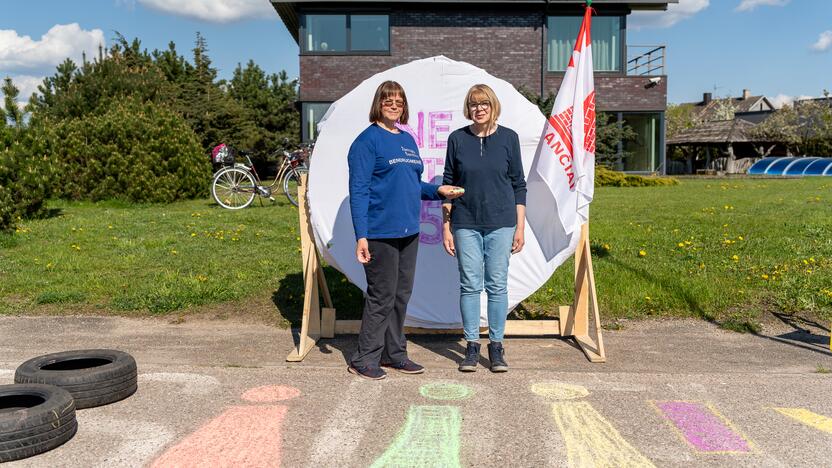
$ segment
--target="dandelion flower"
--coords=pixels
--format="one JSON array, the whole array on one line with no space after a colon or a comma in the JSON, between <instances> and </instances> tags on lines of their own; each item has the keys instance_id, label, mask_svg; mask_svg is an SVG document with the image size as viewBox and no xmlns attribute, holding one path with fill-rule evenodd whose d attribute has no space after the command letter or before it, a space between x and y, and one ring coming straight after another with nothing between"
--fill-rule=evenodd
<instances>
[{"instance_id":1,"label":"dandelion flower","mask_svg":"<svg viewBox=\"0 0 832 468\"><path fill-rule=\"evenodd\" d=\"M761 277L763 280L767 280L769 279L769 275L765 274L762 274Z\"/></svg>"},{"instance_id":2,"label":"dandelion flower","mask_svg":"<svg viewBox=\"0 0 832 468\"><path fill-rule=\"evenodd\" d=\"M640 250L638 254L640 258L641 257L646 257L647 253L645 250Z\"/></svg>"},{"instance_id":3,"label":"dandelion flower","mask_svg":"<svg viewBox=\"0 0 832 468\"><path fill-rule=\"evenodd\" d=\"M736 262L740 260L739 259L738 255L733 255L732 258L732 260Z\"/></svg>"}]
</instances>

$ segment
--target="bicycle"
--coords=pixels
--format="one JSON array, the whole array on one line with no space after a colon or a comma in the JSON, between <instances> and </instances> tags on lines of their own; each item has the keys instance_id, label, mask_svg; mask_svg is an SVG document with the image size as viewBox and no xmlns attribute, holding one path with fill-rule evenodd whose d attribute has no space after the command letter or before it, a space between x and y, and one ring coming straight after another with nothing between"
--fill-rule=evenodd
<instances>
[{"instance_id":1,"label":"bicycle","mask_svg":"<svg viewBox=\"0 0 832 468\"><path fill-rule=\"evenodd\" d=\"M221 207L234 210L246 208L251 204L256 196L267 198L274 202L273 191L275 186L282 188L285 195L292 205L298 206L297 189L301 174L309 172L306 162L310 153L310 147L304 147L292 152L282 150L284 157L272 183L266 186L262 183L250 157L251 153L246 151L236 151L228 145L223 144L214 148L212 155L212 161L216 164L221 164L222 168L216 171L213 177L211 188L211 192L214 199ZM247 163L237 162L237 155L244 157Z\"/></svg>"}]
</instances>

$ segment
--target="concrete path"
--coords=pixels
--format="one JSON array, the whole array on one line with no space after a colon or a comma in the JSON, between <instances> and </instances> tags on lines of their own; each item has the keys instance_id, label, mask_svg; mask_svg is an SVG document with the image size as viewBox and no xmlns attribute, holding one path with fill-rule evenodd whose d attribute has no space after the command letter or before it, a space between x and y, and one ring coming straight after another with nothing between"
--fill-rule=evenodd
<instances>
[{"instance_id":1,"label":"concrete path","mask_svg":"<svg viewBox=\"0 0 832 468\"><path fill-rule=\"evenodd\" d=\"M347 373L345 359L355 347L355 336L322 341L301 364L284 362L293 344L291 332L266 326L219 321L198 321L173 324L151 319L68 317L1 317L0 322L0 384L12 383L15 366L36 355L73 349L111 347L132 353L139 364L139 391L130 398L108 406L78 411L79 431L65 446L7 466L287 466L291 467L454 466L830 466L832 449L832 379L828 332L816 326L777 324L758 336L724 331L699 321L629 322L624 330L605 332L609 363L591 365L569 341L553 338L516 338L505 341L511 372L493 375L484 368L470 375L456 372L456 362L464 349L461 341L448 337L413 337L409 349L412 358L429 369L419 377L394 374L382 382L365 381Z\"/></svg>"}]
</instances>

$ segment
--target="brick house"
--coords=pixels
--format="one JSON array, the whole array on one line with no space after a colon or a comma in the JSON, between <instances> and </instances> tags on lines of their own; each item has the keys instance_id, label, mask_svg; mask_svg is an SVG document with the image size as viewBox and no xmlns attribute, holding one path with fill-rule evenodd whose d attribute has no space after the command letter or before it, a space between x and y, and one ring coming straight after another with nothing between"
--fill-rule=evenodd
<instances>
[{"instance_id":1,"label":"brick house","mask_svg":"<svg viewBox=\"0 0 832 468\"><path fill-rule=\"evenodd\" d=\"M584 0L444 1L333 1L297 0L289 2L272 0L273 5L300 48L299 104L302 116L302 139L315 139L315 126L331 104L367 78L386 69L418 59L439 55L470 63L499 78L542 95L558 91L579 28ZM665 46L635 46L627 44L627 18L634 10L663 10L678 0L595 0L597 15L593 20L593 52L598 109L631 126L639 137L621 147L630 155L619 169L632 172L665 172L664 118L666 103L667 79L664 68Z\"/></svg>"}]
</instances>

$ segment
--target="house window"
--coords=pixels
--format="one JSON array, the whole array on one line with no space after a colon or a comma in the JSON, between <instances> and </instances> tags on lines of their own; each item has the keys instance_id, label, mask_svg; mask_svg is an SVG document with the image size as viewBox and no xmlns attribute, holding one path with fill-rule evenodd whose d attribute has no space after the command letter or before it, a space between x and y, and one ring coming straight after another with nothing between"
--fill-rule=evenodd
<instances>
[{"instance_id":1,"label":"house window","mask_svg":"<svg viewBox=\"0 0 832 468\"><path fill-rule=\"evenodd\" d=\"M389 51L389 17L386 15L350 15L350 49L353 51Z\"/></svg>"},{"instance_id":2,"label":"house window","mask_svg":"<svg viewBox=\"0 0 832 468\"><path fill-rule=\"evenodd\" d=\"M660 113L631 113L623 112L622 117L623 123L631 127L636 134L635 139L624 141L623 148L626 155L623 161L623 170L634 172L655 172L661 170L661 131L662 117Z\"/></svg>"},{"instance_id":3,"label":"house window","mask_svg":"<svg viewBox=\"0 0 832 468\"><path fill-rule=\"evenodd\" d=\"M302 141L306 142L315 140L318 137L317 126L321 119L329 109L331 103L319 103L305 102L301 104L301 110L302 116L301 120L302 130Z\"/></svg>"},{"instance_id":4,"label":"house window","mask_svg":"<svg viewBox=\"0 0 832 468\"><path fill-rule=\"evenodd\" d=\"M307 14L303 16L301 30L301 50L303 54L356 53L360 54L389 52L390 46L389 15L351 14Z\"/></svg>"},{"instance_id":5,"label":"house window","mask_svg":"<svg viewBox=\"0 0 832 468\"><path fill-rule=\"evenodd\" d=\"M622 39L622 17L616 16L600 16L592 18L592 37L593 67L596 72L616 72L621 71ZM547 23L548 37L548 71L565 71L568 65L580 27L583 16L550 16Z\"/></svg>"}]
</instances>

